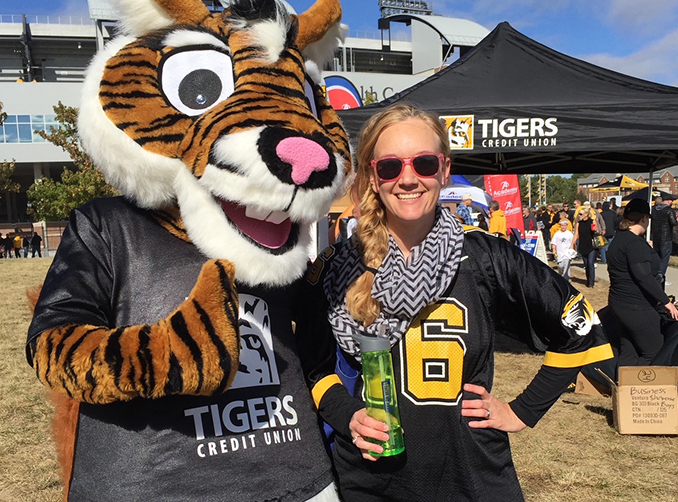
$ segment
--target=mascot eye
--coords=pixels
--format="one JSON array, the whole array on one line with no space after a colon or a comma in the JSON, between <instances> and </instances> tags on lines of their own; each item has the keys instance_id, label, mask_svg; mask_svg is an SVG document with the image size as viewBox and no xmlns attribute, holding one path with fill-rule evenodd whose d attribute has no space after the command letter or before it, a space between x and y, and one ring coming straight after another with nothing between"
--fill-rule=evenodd
<instances>
[{"instance_id":1,"label":"mascot eye","mask_svg":"<svg viewBox=\"0 0 678 502\"><path fill-rule=\"evenodd\" d=\"M164 60L160 69L162 90L171 105L186 115L195 116L203 113L225 99L233 93L234 86L232 60L227 54L214 50L180 50L172 53Z\"/></svg>"},{"instance_id":2,"label":"mascot eye","mask_svg":"<svg viewBox=\"0 0 678 502\"><path fill-rule=\"evenodd\" d=\"M319 118L319 114L318 114L315 95L313 87L309 82L307 78L305 81L305 95L308 102L311 110L313 114L316 118Z\"/></svg>"}]
</instances>

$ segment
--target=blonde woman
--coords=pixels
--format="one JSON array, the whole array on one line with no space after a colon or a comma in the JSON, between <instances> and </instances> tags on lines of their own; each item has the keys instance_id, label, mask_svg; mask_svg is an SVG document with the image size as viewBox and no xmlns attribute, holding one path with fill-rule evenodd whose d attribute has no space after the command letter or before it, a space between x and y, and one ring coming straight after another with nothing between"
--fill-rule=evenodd
<instances>
[{"instance_id":1,"label":"blonde woman","mask_svg":"<svg viewBox=\"0 0 678 502\"><path fill-rule=\"evenodd\" d=\"M306 313L297 325L300 346L317 355L318 365L306 370L321 417L337 431L333 455L342 497L346 502L372 500L486 500L496 497L511 501L523 499L512 461L507 434L535 424L576 376L577 366L613 356L595 315L580 294L548 267L506 241L478 230L464 234L460 222L438 205L439 192L451 172L446 130L436 117L408 105L396 105L377 114L366 123L359 138L357 176L354 189L360 202L358 227L350 240L324 251L308 273L308 289L303 307ZM376 459L383 447L369 440L388 440L385 424L368 416L362 398L362 380L358 378L347 389L335 375L335 341L350 369L359 370L360 351L352 336L356 332L370 337L386 333L390 341L406 449L401 455ZM544 365L528 388L509 404L492 395L494 333L503 332L548 353Z\"/></svg>"}]
</instances>

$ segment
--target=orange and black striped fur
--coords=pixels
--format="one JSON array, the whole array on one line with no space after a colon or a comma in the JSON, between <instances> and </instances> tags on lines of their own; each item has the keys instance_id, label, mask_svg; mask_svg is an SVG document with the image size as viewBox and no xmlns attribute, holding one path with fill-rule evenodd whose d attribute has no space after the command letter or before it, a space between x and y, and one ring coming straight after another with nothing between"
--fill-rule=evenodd
<instances>
[{"instance_id":1,"label":"orange and black striped fur","mask_svg":"<svg viewBox=\"0 0 678 502\"><path fill-rule=\"evenodd\" d=\"M139 397L151 399L175 394L208 395L225 392L237 371L239 344L237 324L238 308L237 294L233 288L233 266L226 261L213 260L205 263L190 297L170 315L154 324L113 328L84 325L66 325L44 332L29 348L34 367L40 380L51 389L57 390L78 401L99 404L130 400Z\"/></svg>"},{"instance_id":2,"label":"orange and black striped fur","mask_svg":"<svg viewBox=\"0 0 678 502\"><path fill-rule=\"evenodd\" d=\"M79 402L104 404L140 398L152 399L175 394L208 395L225 392L238 371L239 340L238 325L238 298L233 286L234 267L226 261L212 260L204 265L197 282L188 299L169 316L152 325L112 328L82 325L67 325L47 331L28 345L29 357L39 378L51 391L49 396L55 407L52 428L65 487L63 500L68 500L69 485L75 452L79 407ZM29 304L35 305L38 289L28 292Z\"/></svg>"},{"instance_id":3,"label":"orange and black striped fur","mask_svg":"<svg viewBox=\"0 0 678 502\"><path fill-rule=\"evenodd\" d=\"M28 342L28 354L41 382L61 396L57 401L60 461L64 469L67 497L79 403L102 404L175 395L212 395L225 392L237 372L240 343L238 331L238 298L234 283L272 287L288 285L301 276L306 266L311 224L327 213L333 200L342 194L351 179L350 145L338 117L321 94L318 65L308 61L304 53L319 53L328 38L336 38L341 11L337 0L320 0L303 15L290 15L274 0L239 0L222 13L210 13L201 0L119 0L123 34L110 42L91 64L85 81L78 128L83 146L112 184L139 207L154 210L157 221L175 236L193 243L207 260L190 295L172 314L152 324L129 326L99 326L68 324L49 329Z\"/></svg>"},{"instance_id":4,"label":"orange and black striped fur","mask_svg":"<svg viewBox=\"0 0 678 502\"><path fill-rule=\"evenodd\" d=\"M341 13L337 0L322 0L300 16L288 16L274 0L242 0L220 14L210 14L200 0L155 0L167 8L190 4L190 11L177 13L178 20L159 24L159 29L143 36L124 36L112 42L96 57L88 71L78 127L83 146L116 187L143 208L166 210L178 205L182 223L170 222L210 258L225 258L235 263L237 279L250 284L284 285L304 274L310 225L326 214L333 200L343 194L351 177L349 142L336 113L327 102L316 80L320 78L318 66L304 57L326 43L322 37L337 23ZM131 24L132 35L146 27ZM123 0L123 4L137 5L138 0Z\"/></svg>"}]
</instances>

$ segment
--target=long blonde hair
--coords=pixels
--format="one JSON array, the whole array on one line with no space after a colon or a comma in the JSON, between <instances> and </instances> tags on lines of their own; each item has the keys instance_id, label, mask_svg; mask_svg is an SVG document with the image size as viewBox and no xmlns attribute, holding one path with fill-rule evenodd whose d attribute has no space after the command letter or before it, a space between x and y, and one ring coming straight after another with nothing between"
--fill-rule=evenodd
<instances>
[{"instance_id":1,"label":"long blonde hair","mask_svg":"<svg viewBox=\"0 0 678 502\"><path fill-rule=\"evenodd\" d=\"M387 128L397 123L411 119L423 120L440 139L440 152L449 157L450 150L445 126L436 116L408 104L399 104L390 107L374 115L366 122L361 131L357 151L358 168L352 191L353 198L359 205L359 216L356 232L363 263L369 269L378 269L388 252L389 232L386 222L385 208L378 194L373 191L370 183L372 171L371 162L378 139ZM365 326L371 325L381 312L381 304L371 296L374 273L368 270L355 280L349 287L346 294L347 308L350 314Z\"/></svg>"}]
</instances>

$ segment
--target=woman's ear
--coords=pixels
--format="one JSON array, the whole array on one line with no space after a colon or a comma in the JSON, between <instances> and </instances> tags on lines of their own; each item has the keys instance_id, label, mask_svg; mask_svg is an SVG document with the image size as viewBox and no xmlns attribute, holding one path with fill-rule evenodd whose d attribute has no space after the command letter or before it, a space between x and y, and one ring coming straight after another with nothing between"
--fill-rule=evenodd
<instances>
[{"instance_id":1,"label":"woman's ear","mask_svg":"<svg viewBox=\"0 0 678 502\"><path fill-rule=\"evenodd\" d=\"M443 161L442 172L443 175L442 180L442 186L446 186L448 180L450 176L451 168L451 160L450 158L446 156L444 162Z\"/></svg>"}]
</instances>

